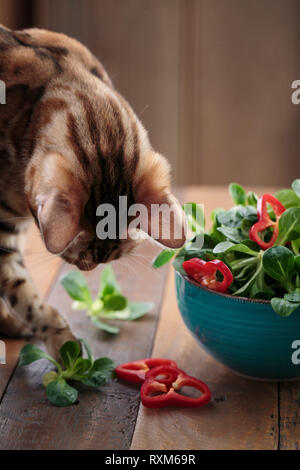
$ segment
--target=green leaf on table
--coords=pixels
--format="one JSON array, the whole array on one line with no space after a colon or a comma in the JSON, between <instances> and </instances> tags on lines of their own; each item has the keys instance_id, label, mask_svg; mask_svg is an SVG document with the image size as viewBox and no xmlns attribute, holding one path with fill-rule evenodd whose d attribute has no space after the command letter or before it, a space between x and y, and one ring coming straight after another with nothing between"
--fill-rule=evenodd
<instances>
[{"instance_id":1,"label":"green leaf on table","mask_svg":"<svg viewBox=\"0 0 300 470\"><path fill-rule=\"evenodd\" d=\"M84 275L79 271L71 271L61 277L60 281L63 286L68 293L71 298L77 301L83 302L88 305L92 305L92 300L87 281Z\"/></svg>"},{"instance_id":2,"label":"green leaf on table","mask_svg":"<svg viewBox=\"0 0 300 470\"><path fill-rule=\"evenodd\" d=\"M275 297L271 299L271 304L274 311L279 315L283 317L285 317L289 316L297 309L300 304L290 302L286 299Z\"/></svg>"},{"instance_id":3,"label":"green leaf on table","mask_svg":"<svg viewBox=\"0 0 300 470\"><path fill-rule=\"evenodd\" d=\"M86 385L94 388L98 388L106 384L106 380L102 373L100 372L95 371L93 374L90 374L81 381Z\"/></svg>"},{"instance_id":4,"label":"green leaf on table","mask_svg":"<svg viewBox=\"0 0 300 470\"><path fill-rule=\"evenodd\" d=\"M229 186L229 192L233 200L235 205L245 205L247 197L244 188L240 185L236 183L231 183Z\"/></svg>"},{"instance_id":5,"label":"green leaf on table","mask_svg":"<svg viewBox=\"0 0 300 470\"><path fill-rule=\"evenodd\" d=\"M98 312L97 317L102 319L113 320L132 321L140 318L153 309L155 305L153 302L128 302L128 306L124 310L118 311L107 311L103 310Z\"/></svg>"},{"instance_id":6,"label":"green leaf on table","mask_svg":"<svg viewBox=\"0 0 300 470\"><path fill-rule=\"evenodd\" d=\"M295 240L300 237L300 207L298 208L293 207L286 210L280 217L278 227L279 227L279 231L277 239L275 243L277 245L284 245L288 241Z\"/></svg>"},{"instance_id":7,"label":"green leaf on table","mask_svg":"<svg viewBox=\"0 0 300 470\"><path fill-rule=\"evenodd\" d=\"M98 300L100 298L102 299L106 297L109 297L116 294L119 294L119 291L116 290L113 285L109 284L107 284L103 289L101 295L102 296L98 296Z\"/></svg>"},{"instance_id":8,"label":"green leaf on table","mask_svg":"<svg viewBox=\"0 0 300 470\"><path fill-rule=\"evenodd\" d=\"M130 314L128 319L131 320L135 320L142 317L143 316L147 313L154 309L155 305L153 302L129 302L128 307L129 305Z\"/></svg>"},{"instance_id":9,"label":"green leaf on table","mask_svg":"<svg viewBox=\"0 0 300 470\"><path fill-rule=\"evenodd\" d=\"M66 381L62 378L58 378L48 384L46 390L49 401L53 404L57 406L63 407L68 406L73 404L77 401L78 397L78 391L72 387L68 385Z\"/></svg>"},{"instance_id":10,"label":"green leaf on table","mask_svg":"<svg viewBox=\"0 0 300 470\"><path fill-rule=\"evenodd\" d=\"M286 209L288 209L292 207L300 207L300 199L297 195L293 189L285 189L278 191L275 195L275 197L283 204Z\"/></svg>"},{"instance_id":11,"label":"green leaf on table","mask_svg":"<svg viewBox=\"0 0 300 470\"><path fill-rule=\"evenodd\" d=\"M295 192L299 199L300 199L300 179L297 179L293 181L292 186L293 191Z\"/></svg>"},{"instance_id":12,"label":"green leaf on table","mask_svg":"<svg viewBox=\"0 0 300 470\"><path fill-rule=\"evenodd\" d=\"M288 289L294 265L294 256L292 252L287 248L282 246L276 246L268 249L264 252L262 260L263 260L263 266L267 274L272 278L276 280L282 284L282 286Z\"/></svg>"},{"instance_id":13,"label":"green leaf on table","mask_svg":"<svg viewBox=\"0 0 300 470\"><path fill-rule=\"evenodd\" d=\"M104 310L111 311L118 311L122 310L126 308L128 303L127 298L120 294L116 294L118 295L113 295L103 299L103 306Z\"/></svg>"},{"instance_id":14,"label":"green leaf on table","mask_svg":"<svg viewBox=\"0 0 300 470\"><path fill-rule=\"evenodd\" d=\"M87 354L88 358L92 363L93 361L93 357L91 349L88 343L82 338L79 339L79 340L84 348Z\"/></svg>"},{"instance_id":15,"label":"green leaf on table","mask_svg":"<svg viewBox=\"0 0 300 470\"><path fill-rule=\"evenodd\" d=\"M60 350L60 354L63 363L66 368L70 368L74 363L79 356L81 352L81 349L79 343L75 341L68 341L63 344L63 345Z\"/></svg>"},{"instance_id":16,"label":"green leaf on table","mask_svg":"<svg viewBox=\"0 0 300 470\"><path fill-rule=\"evenodd\" d=\"M115 362L111 359L109 358L103 357L101 358L100 358L95 361L91 370L91 372L96 372L94 371L101 372L107 379L111 378L113 372L116 366Z\"/></svg>"},{"instance_id":17,"label":"green leaf on table","mask_svg":"<svg viewBox=\"0 0 300 470\"><path fill-rule=\"evenodd\" d=\"M47 396L50 402L56 406L64 407L71 405L77 401L78 393L73 387L69 386L68 381L75 381L96 387L104 384L112 375L116 364L110 358L100 358L93 362L92 352L85 340L81 339L80 342L86 350L88 358L79 357L81 350L79 344L73 341L66 342L62 347L60 351L63 362L66 368L62 369L60 365L50 356L45 353L34 345L30 344L26 345L21 352L20 357L20 365L27 365L36 360L46 358L57 366L57 371L50 371L43 375L43 384L46 388Z\"/></svg>"},{"instance_id":18,"label":"green leaf on table","mask_svg":"<svg viewBox=\"0 0 300 470\"><path fill-rule=\"evenodd\" d=\"M112 334L116 334L120 332L120 328L106 323L101 321L100 319L95 317L96 316L92 316L91 319L91 320L96 327L105 331Z\"/></svg>"},{"instance_id":19,"label":"green leaf on table","mask_svg":"<svg viewBox=\"0 0 300 470\"><path fill-rule=\"evenodd\" d=\"M75 376L80 376L86 372L90 369L92 365L92 361L91 361L88 359L80 357L75 362L72 367L72 373L73 373L72 377L76 378Z\"/></svg>"},{"instance_id":20,"label":"green leaf on table","mask_svg":"<svg viewBox=\"0 0 300 470\"><path fill-rule=\"evenodd\" d=\"M108 358L103 357L96 360L93 365L87 376L83 379L83 383L87 385L92 387L97 388L103 385L113 376L114 370L116 366L115 362Z\"/></svg>"},{"instance_id":21,"label":"green leaf on table","mask_svg":"<svg viewBox=\"0 0 300 470\"><path fill-rule=\"evenodd\" d=\"M45 352L40 349L34 345L32 344L26 344L22 349L20 353L20 357L19 364L20 366L24 366L32 363L38 360L43 359L47 359L53 362L53 358Z\"/></svg>"},{"instance_id":22,"label":"green leaf on table","mask_svg":"<svg viewBox=\"0 0 300 470\"><path fill-rule=\"evenodd\" d=\"M130 315L130 310L128 304L125 309L121 310L113 311L112 309L111 311L103 309L98 312L95 316L97 319L112 320L128 320Z\"/></svg>"},{"instance_id":23,"label":"green leaf on table","mask_svg":"<svg viewBox=\"0 0 300 470\"><path fill-rule=\"evenodd\" d=\"M43 383L44 387L46 387L52 382L58 378L58 374L54 371L47 372L49 373L44 374L43 379Z\"/></svg>"},{"instance_id":24,"label":"green leaf on table","mask_svg":"<svg viewBox=\"0 0 300 470\"><path fill-rule=\"evenodd\" d=\"M174 257L177 252L176 250L170 249L167 248L167 249L162 250L154 259L152 263L152 267L155 268L159 268L166 264L167 263Z\"/></svg>"},{"instance_id":25,"label":"green leaf on table","mask_svg":"<svg viewBox=\"0 0 300 470\"><path fill-rule=\"evenodd\" d=\"M86 310L90 307L89 306L86 302L77 301L73 301L72 304L72 309L75 310Z\"/></svg>"},{"instance_id":26,"label":"green leaf on table","mask_svg":"<svg viewBox=\"0 0 300 470\"><path fill-rule=\"evenodd\" d=\"M104 295L113 294L111 293L116 292L121 293L121 289L120 286L117 281L113 270L111 266L107 265L102 271L100 275L100 281L99 292L98 296L101 297Z\"/></svg>"}]
</instances>

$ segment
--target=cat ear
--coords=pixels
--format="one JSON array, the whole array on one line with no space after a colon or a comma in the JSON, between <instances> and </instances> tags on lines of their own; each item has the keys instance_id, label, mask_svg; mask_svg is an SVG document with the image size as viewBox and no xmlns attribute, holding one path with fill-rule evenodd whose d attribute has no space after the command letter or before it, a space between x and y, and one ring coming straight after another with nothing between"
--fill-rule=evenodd
<instances>
[{"instance_id":1,"label":"cat ear","mask_svg":"<svg viewBox=\"0 0 300 470\"><path fill-rule=\"evenodd\" d=\"M40 195L37 199L38 208L37 215L41 233L46 247L51 253L56 254L62 253L81 231L80 226L81 207L75 199L68 196L57 195L55 190L53 194L43 195L45 196Z\"/></svg>"},{"instance_id":2,"label":"cat ear","mask_svg":"<svg viewBox=\"0 0 300 470\"><path fill-rule=\"evenodd\" d=\"M186 223L184 214L179 203L170 190L170 170L169 165L166 159L157 153L151 152L146 156L143 166L143 169L138 182L136 190L136 202L145 205L147 209L147 219L142 222L142 229L149 235L164 245L171 248L179 248L185 243Z\"/></svg>"},{"instance_id":3,"label":"cat ear","mask_svg":"<svg viewBox=\"0 0 300 470\"><path fill-rule=\"evenodd\" d=\"M55 155L50 155L44 158L34 193L34 204L39 225L42 236L47 249L54 254L61 254L78 235L81 231L80 223L81 217L86 200L86 196L78 179L66 167L62 162L62 158Z\"/></svg>"}]
</instances>

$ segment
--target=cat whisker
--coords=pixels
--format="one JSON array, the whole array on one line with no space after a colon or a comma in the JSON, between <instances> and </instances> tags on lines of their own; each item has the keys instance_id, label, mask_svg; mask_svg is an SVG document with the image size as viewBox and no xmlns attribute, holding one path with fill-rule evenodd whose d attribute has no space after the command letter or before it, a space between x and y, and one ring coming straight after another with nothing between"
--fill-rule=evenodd
<instances>
[{"instance_id":1,"label":"cat whisker","mask_svg":"<svg viewBox=\"0 0 300 470\"><path fill-rule=\"evenodd\" d=\"M138 114L139 117L143 116L141 115L151 106L148 104L146 105L145 106Z\"/></svg>"},{"instance_id":2,"label":"cat whisker","mask_svg":"<svg viewBox=\"0 0 300 470\"><path fill-rule=\"evenodd\" d=\"M144 269L145 268L149 270L149 271L153 271L152 270L151 264L149 265L146 259L139 259L134 253L130 253L128 256L129 261L133 260L135 264L139 265L140 266ZM146 262L143 262L144 261Z\"/></svg>"},{"instance_id":3,"label":"cat whisker","mask_svg":"<svg viewBox=\"0 0 300 470\"><path fill-rule=\"evenodd\" d=\"M135 272L133 267L130 262L128 264L128 258L125 254L123 257L117 260L113 260L112 263L116 264L122 267L123 266L124 266L126 270L127 270L134 275Z\"/></svg>"},{"instance_id":4,"label":"cat whisker","mask_svg":"<svg viewBox=\"0 0 300 470\"><path fill-rule=\"evenodd\" d=\"M40 253L36 253L25 255L25 259L30 266L35 267L40 264L45 263L51 263L56 257L52 255L48 256L50 255L46 252L42 252ZM37 257L32 257L32 255Z\"/></svg>"}]
</instances>

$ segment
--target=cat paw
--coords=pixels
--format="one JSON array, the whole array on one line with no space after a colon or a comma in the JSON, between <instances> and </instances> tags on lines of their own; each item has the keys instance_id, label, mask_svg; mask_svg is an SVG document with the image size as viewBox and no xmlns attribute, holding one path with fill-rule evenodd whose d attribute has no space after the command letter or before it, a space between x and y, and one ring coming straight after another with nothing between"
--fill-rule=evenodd
<instances>
[{"instance_id":1,"label":"cat paw","mask_svg":"<svg viewBox=\"0 0 300 470\"><path fill-rule=\"evenodd\" d=\"M33 337L34 334L32 330L26 325L22 324L22 323L11 316L11 317L3 319L5 318L0 318L0 333L9 338L16 339L24 339L28 340Z\"/></svg>"}]
</instances>

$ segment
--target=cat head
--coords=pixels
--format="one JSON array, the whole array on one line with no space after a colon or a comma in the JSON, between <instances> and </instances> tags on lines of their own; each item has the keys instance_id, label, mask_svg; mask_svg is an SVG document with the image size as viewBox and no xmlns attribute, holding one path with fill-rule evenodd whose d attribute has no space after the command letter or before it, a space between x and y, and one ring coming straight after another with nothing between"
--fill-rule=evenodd
<instances>
[{"instance_id":1,"label":"cat head","mask_svg":"<svg viewBox=\"0 0 300 470\"><path fill-rule=\"evenodd\" d=\"M171 192L169 164L166 159L152 150L146 132L126 103L121 106L116 99L107 99L104 107L95 109L94 101L88 100L84 94L76 94L81 97L80 103L64 109L60 102L60 112L49 121L31 159L26 171L26 193L31 211L41 232L45 244L48 250L84 270L92 269L98 264L119 258L133 249L138 242L128 228L134 217L129 217L123 224L119 222L119 196L125 196L128 208L135 204L142 204L148 210L140 215L140 227L151 235L154 225L156 226L157 240L165 246L176 248L182 246L185 240L183 214L177 201ZM108 204L115 209L117 237L99 238L96 231L97 225L104 217L103 213L99 216L98 206ZM170 222L162 220L160 213L151 210L153 204L171 208ZM164 223L170 230L164 231Z\"/></svg>"}]
</instances>

